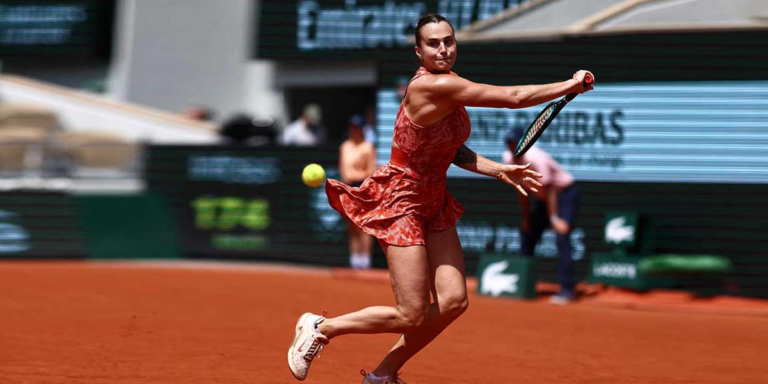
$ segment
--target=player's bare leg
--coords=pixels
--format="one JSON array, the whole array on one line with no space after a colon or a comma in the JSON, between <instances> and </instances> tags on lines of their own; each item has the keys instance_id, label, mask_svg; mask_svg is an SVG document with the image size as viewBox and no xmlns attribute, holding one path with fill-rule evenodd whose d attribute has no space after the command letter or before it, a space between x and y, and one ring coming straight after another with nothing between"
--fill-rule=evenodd
<instances>
[{"instance_id":1,"label":"player's bare leg","mask_svg":"<svg viewBox=\"0 0 768 384\"><path fill-rule=\"evenodd\" d=\"M424 323L428 315L430 303L430 276L428 268L426 246L415 246L403 247L389 246L387 250L387 256L390 278L397 305L396 307L380 306L370 307L334 318L329 318L318 325L318 330L330 339L342 335L351 333L360 334L389 333L409 333L418 330Z\"/></svg>"},{"instance_id":2,"label":"player's bare leg","mask_svg":"<svg viewBox=\"0 0 768 384\"><path fill-rule=\"evenodd\" d=\"M427 237L427 251L430 268L430 282L435 301L430 306L425 325L417 332L403 334L389 353L372 373L379 377L386 376L392 377L413 356L428 344L467 309L468 304L463 254L455 227L445 231L432 234Z\"/></svg>"},{"instance_id":3,"label":"player's bare leg","mask_svg":"<svg viewBox=\"0 0 768 384\"><path fill-rule=\"evenodd\" d=\"M311 363L331 338L348 333L408 333L415 332L422 327L429 313L430 282L425 246L395 247L390 246L387 253L391 281L398 307L379 306L366 308L360 311L329 319L310 313L303 314L297 323L294 341L288 351L288 360L291 371L298 380L306 379Z\"/></svg>"}]
</instances>

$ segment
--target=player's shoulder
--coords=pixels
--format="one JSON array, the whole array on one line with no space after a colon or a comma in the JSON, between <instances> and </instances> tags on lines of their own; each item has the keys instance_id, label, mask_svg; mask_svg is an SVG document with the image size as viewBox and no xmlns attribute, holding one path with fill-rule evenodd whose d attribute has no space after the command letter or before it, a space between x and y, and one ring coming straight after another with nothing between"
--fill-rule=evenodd
<instances>
[{"instance_id":1,"label":"player's shoulder","mask_svg":"<svg viewBox=\"0 0 768 384\"><path fill-rule=\"evenodd\" d=\"M419 91L425 90L438 92L461 86L462 82L467 81L456 74L428 74L422 76L411 83L410 87Z\"/></svg>"}]
</instances>

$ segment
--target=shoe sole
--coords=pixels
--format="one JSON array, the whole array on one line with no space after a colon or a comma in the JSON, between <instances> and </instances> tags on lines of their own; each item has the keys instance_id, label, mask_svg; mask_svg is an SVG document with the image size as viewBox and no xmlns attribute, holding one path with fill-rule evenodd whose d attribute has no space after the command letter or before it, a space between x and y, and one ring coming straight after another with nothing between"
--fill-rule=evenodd
<instances>
[{"instance_id":1,"label":"shoe sole","mask_svg":"<svg viewBox=\"0 0 768 384\"><path fill-rule=\"evenodd\" d=\"M292 360L292 352L295 346L296 342L297 342L302 331L303 326L302 325L304 321L307 317L311 315L309 312L302 315L297 322L295 328L295 336L293 341L288 351L288 362L289 368L292 374L296 379L300 381L305 381L306 377L303 378L297 375L297 374L294 370Z\"/></svg>"}]
</instances>

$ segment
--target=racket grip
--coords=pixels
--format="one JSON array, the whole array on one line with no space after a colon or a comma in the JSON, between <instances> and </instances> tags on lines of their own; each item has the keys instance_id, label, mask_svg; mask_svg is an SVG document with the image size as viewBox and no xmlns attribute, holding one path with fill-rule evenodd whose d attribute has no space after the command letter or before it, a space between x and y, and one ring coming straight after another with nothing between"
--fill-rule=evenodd
<instances>
[{"instance_id":1,"label":"racket grip","mask_svg":"<svg viewBox=\"0 0 768 384\"><path fill-rule=\"evenodd\" d=\"M585 76L584 82L584 86L586 86L590 85L594 83L594 78L592 74L591 73L587 73Z\"/></svg>"},{"instance_id":2,"label":"racket grip","mask_svg":"<svg viewBox=\"0 0 768 384\"><path fill-rule=\"evenodd\" d=\"M592 74L588 72L585 76L582 86L586 87L594 83L594 78ZM570 93L572 94L567 94L565 97L566 102L569 102L575 98L578 94L579 93Z\"/></svg>"}]
</instances>

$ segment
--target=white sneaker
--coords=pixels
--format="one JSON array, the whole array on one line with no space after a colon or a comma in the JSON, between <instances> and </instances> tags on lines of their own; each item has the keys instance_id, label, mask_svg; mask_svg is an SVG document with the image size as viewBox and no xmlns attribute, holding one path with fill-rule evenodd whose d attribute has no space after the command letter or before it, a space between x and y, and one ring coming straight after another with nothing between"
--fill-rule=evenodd
<instances>
[{"instance_id":1,"label":"white sneaker","mask_svg":"<svg viewBox=\"0 0 768 384\"><path fill-rule=\"evenodd\" d=\"M295 337L288 351L288 362L290 370L296 379L302 381L306 379L308 371L313 359L322 351L325 345L329 342L326 336L316 330L316 325L326 319L323 316L306 313L301 316L296 324L295 331Z\"/></svg>"},{"instance_id":2,"label":"white sneaker","mask_svg":"<svg viewBox=\"0 0 768 384\"><path fill-rule=\"evenodd\" d=\"M354 269L360 269L360 258L358 254L352 254L351 256L350 254L349 263L350 267Z\"/></svg>"},{"instance_id":3,"label":"white sneaker","mask_svg":"<svg viewBox=\"0 0 768 384\"><path fill-rule=\"evenodd\" d=\"M354 254L350 256L350 266L354 269L370 269L372 265L371 255L361 254Z\"/></svg>"},{"instance_id":4,"label":"white sneaker","mask_svg":"<svg viewBox=\"0 0 768 384\"><path fill-rule=\"evenodd\" d=\"M553 295L549 298L549 302L552 304L559 305L566 305L571 304L574 300L574 299L573 295L559 293L554 295Z\"/></svg>"},{"instance_id":5,"label":"white sneaker","mask_svg":"<svg viewBox=\"0 0 768 384\"><path fill-rule=\"evenodd\" d=\"M363 254L361 256L360 254L359 264L359 268L362 269L370 269L372 265L371 255Z\"/></svg>"}]
</instances>

